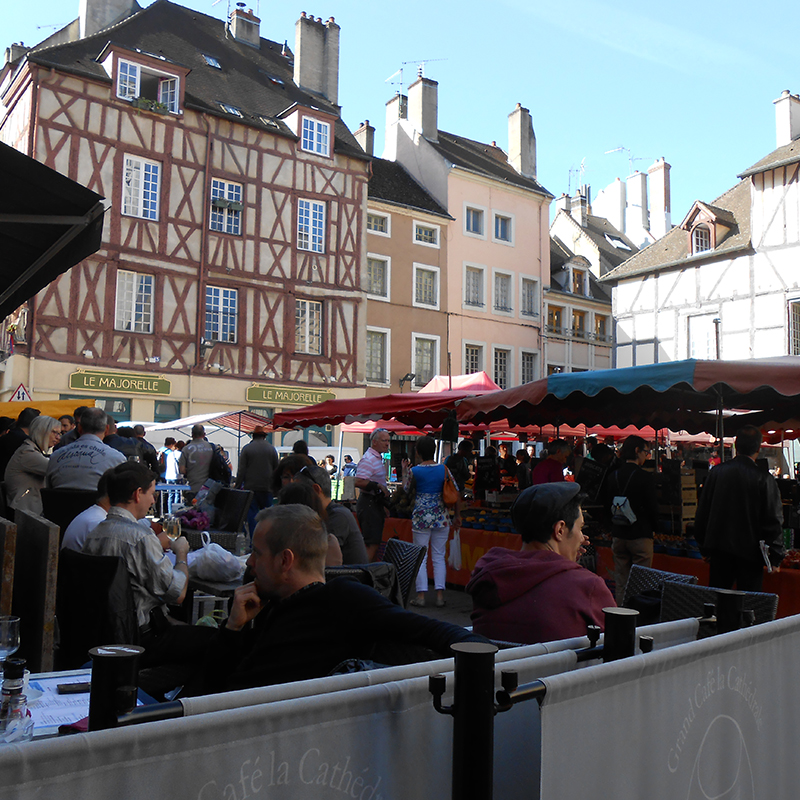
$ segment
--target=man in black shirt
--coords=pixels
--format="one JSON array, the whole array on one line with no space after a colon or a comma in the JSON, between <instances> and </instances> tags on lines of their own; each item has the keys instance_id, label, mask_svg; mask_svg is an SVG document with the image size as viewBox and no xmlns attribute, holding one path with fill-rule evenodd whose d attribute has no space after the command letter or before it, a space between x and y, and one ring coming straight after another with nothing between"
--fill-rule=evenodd
<instances>
[{"instance_id":1,"label":"man in black shirt","mask_svg":"<svg viewBox=\"0 0 800 800\"><path fill-rule=\"evenodd\" d=\"M730 589L735 584L740 591L761 591L765 560L758 543L763 540L767 549L767 556L773 568L779 566L785 553L782 537L783 516L780 492L776 482L769 472L758 467L755 462L759 452L762 438L759 430L752 426L744 426L735 439L736 458L711 468L702 490L696 515L694 533L704 555L709 556L710 566L709 585L717 588Z\"/></svg>"},{"instance_id":2,"label":"man in black shirt","mask_svg":"<svg viewBox=\"0 0 800 800\"><path fill-rule=\"evenodd\" d=\"M205 693L269 685L326 676L341 662L350 658L373 659L376 643L382 642L427 648L446 658L451 644L464 641L487 641L463 628L410 612L393 604L372 588L341 577L325 583L324 571L328 534L320 517L310 508L292 504L276 506L260 511L248 565L254 576L254 581L236 589L227 623L219 630L208 651L205 667Z\"/></svg>"}]
</instances>

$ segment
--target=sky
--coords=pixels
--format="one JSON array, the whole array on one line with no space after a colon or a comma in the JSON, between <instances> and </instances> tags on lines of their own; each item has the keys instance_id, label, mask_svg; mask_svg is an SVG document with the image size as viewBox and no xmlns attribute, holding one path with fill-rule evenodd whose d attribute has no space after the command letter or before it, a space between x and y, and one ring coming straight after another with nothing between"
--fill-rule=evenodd
<instances>
[{"instance_id":1,"label":"sky","mask_svg":"<svg viewBox=\"0 0 800 800\"><path fill-rule=\"evenodd\" d=\"M697 198L709 203L737 182L736 176L775 148L774 101L785 88L800 93L800 52L781 31L798 30L800 3L772 0L700 4L684 0L650 6L629 0L536 3L529 0L434 2L427 0L375 3L335 0L307 2L254 0L246 4L260 16L262 37L294 45L294 25L302 10L327 20L332 15L341 27L339 99L344 120L353 131L367 118L376 129L375 155L382 155L385 103L414 80L421 61L425 76L439 82L439 129L507 148L507 116L519 102L532 113L537 141L537 178L554 196L574 192L579 184L590 184L593 196L617 177L624 178L635 168L644 171L660 156L671 164L672 222L678 225ZM0 0L0 45L3 49L13 42L36 43L77 17L79 0L38 0L33 6L14 0ZM183 5L222 19L235 4L228 0L181 0Z\"/></svg>"}]
</instances>

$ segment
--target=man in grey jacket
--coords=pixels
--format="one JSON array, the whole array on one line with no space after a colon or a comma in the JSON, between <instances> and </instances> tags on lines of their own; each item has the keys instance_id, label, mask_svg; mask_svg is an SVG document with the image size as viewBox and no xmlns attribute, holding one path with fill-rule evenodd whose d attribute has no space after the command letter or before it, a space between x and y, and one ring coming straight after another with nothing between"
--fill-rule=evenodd
<instances>
[{"instance_id":1,"label":"man in grey jacket","mask_svg":"<svg viewBox=\"0 0 800 800\"><path fill-rule=\"evenodd\" d=\"M248 512L247 523L251 535L255 528L255 517L260 510L271 506L273 497L271 493L273 472L277 468L279 460L276 448L266 440L266 430L261 426L256 426L252 433L252 441L242 449L239 458L235 488L250 490L255 492Z\"/></svg>"}]
</instances>

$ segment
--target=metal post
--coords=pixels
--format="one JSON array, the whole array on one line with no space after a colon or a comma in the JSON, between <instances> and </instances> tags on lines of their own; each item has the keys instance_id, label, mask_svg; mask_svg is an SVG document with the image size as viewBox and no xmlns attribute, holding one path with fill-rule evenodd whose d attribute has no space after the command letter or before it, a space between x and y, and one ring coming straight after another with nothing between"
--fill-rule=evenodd
<instances>
[{"instance_id":1,"label":"metal post","mask_svg":"<svg viewBox=\"0 0 800 800\"><path fill-rule=\"evenodd\" d=\"M639 613L635 610L622 607L608 607L603 609L605 620L605 634L603 650L603 661L608 662L635 655L636 641L636 623Z\"/></svg>"},{"instance_id":2,"label":"metal post","mask_svg":"<svg viewBox=\"0 0 800 800\"><path fill-rule=\"evenodd\" d=\"M115 727L119 714L128 712L136 705L136 688L138 684L138 664L140 655L144 652L144 648L136 645L109 645L92 648L89 652L92 659L92 668L88 728L92 731Z\"/></svg>"},{"instance_id":3,"label":"metal post","mask_svg":"<svg viewBox=\"0 0 800 800\"><path fill-rule=\"evenodd\" d=\"M742 629L743 611L743 603L745 596L743 593L731 590L721 590L716 590L717 598L716 612L717 624L717 633L724 633Z\"/></svg>"},{"instance_id":4,"label":"metal post","mask_svg":"<svg viewBox=\"0 0 800 800\"><path fill-rule=\"evenodd\" d=\"M495 712L494 699L494 660L498 647L476 642L467 642L451 645L455 656L453 716L454 720L453 741L452 800L491 800L493 789L493 720Z\"/></svg>"}]
</instances>

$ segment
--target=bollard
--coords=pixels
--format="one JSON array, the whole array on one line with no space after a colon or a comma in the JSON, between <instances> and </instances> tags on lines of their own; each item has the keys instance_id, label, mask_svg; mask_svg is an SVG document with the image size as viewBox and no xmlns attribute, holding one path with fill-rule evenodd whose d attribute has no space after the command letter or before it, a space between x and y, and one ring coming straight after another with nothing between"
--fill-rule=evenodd
<instances>
[{"instance_id":1,"label":"bollard","mask_svg":"<svg viewBox=\"0 0 800 800\"><path fill-rule=\"evenodd\" d=\"M716 609L717 625L717 633L723 633L738 630L742 628L743 616L743 603L745 596L743 593L731 590L716 589L717 601Z\"/></svg>"},{"instance_id":2,"label":"bollard","mask_svg":"<svg viewBox=\"0 0 800 800\"><path fill-rule=\"evenodd\" d=\"M109 645L92 648L89 652L92 660L92 668L88 726L90 731L100 730L115 727L118 715L130 711L136 704L136 688L138 684L138 664L140 655L144 652L144 648L134 645Z\"/></svg>"},{"instance_id":3,"label":"bollard","mask_svg":"<svg viewBox=\"0 0 800 800\"><path fill-rule=\"evenodd\" d=\"M603 649L603 661L607 662L633 656L636 648L636 623L638 616L638 611L622 607L608 607L603 609L605 617L605 633Z\"/></svg>"},{"instance_id":4,"label":"bollard","mask_svg":"<svg viewBox=\"0 0 800 800\"><path fill-rule=\"evenodd\" d=\"M495 708L494 703L494 659L498 648L492 645L475 642L452 644L451 649L455 655L453 716L454 720L453 743L452 800L491 800L493 789L493 732Z\"/></svg>"}]
</instances>

